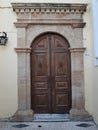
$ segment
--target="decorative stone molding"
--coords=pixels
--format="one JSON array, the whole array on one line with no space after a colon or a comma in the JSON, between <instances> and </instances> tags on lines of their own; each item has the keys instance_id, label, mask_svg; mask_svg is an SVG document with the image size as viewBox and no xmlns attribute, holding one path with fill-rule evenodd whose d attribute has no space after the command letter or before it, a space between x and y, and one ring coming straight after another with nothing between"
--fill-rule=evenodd
<instances>
[{"instance_id":1,"label":"decorative stone molding","mask_svg":"<svg viewBox=\"0 0 98 130\"><path fill-rule=\"evenodd\" d=\"M30 26L30 24L37 25L55 25L53 24L57 25L61 24L62 25L68 25L72 27L73 28L83 28L84 27L86 23L84 23L80 22L80 23L76 21L74 22L70 21L70 22L65 21L67 20L57 21L59 20L55 21L54 19L52 23L52 20L50 20L43 22L39 20L40 21L36 20L30 20L32 21L27 24L28 23L21 23L17 22L19 23L14 23L16 27L17 28L22 27L20 28L25 28L23 27L27 28L29 24Z\"/></svg>"},{"instance_id":2,"label":"decorative stone molding","mask_svg":"<svg viewBox=\"0 0 98 130\"><path fill-rule=\"evenodd\" d=\"M71 53L74 52L83 52L87 49L85 48L69 48L69 49Z\"/></svg>"},{"instance_id":3,"label":"decorative stone molding","mask_svg":"<svg viewBox=\"0 0 98 130\"><path fill-rule=\"evenodd\" d=\"M31 48L15 48L16 52L19 53L30 53L31 52Z\"/></svg>"},{"instance_id":4,"label":"decorative stone molding","mask_svg":"<svg viewBox=\"0 0 98 130\"><path fill-rule=\"evenodd\" d=\"M13 9L16 13L34 13L38 14L39 13L44 14L42 13L51 14L55 14L53 13L60 14L64 13L67 14L72 13L72 14L74 13L79 14L83 14L86 10L86 6L88 5L84 4L56 4L52 3L54 4L50 3L39 3L41 4L37 3L12 3Z\"/></svg>"},{"instance_id":5,"label":"decorative stone molding","mask_svg":"<svg viewBox=\"0 0 98 130\"><path fill-rule=\"evenodd\" d=\"M39 4L33 3L12 3L13 11L15 11L18 17L17 22L15 24L17 28L22 27L26 27L31 24L36 25L41 25L39 24L48 25L69 25L73 27L74 28L82 28L86 25L85 24L82 19L82 16L85 11L86 11L86 6L88 5L84 4L61 4L43 3Z\"/></svg>"},{"instance_id":6,"label":"decorative stone molding","mask_svg":"<svg viewBox=\"0 0 98 130\"><path fill-rule=\"evenodd\" d=\"M87 24L83 22L84 23L81 22L79 23L72 23L72 27L75 28L82 28Z\"/></svg>"},{"instance_id":7,"label":"decorative stone molding","mask_svg":"<svg viewBox=\"0 0 98 130\"><path fill-rule=\"evenodd\" d=\"M18 28L25 28L29 25L26 23L21 23L17 22L19 23L14 23L17 29Z\"/></svg>"}]
</instances>

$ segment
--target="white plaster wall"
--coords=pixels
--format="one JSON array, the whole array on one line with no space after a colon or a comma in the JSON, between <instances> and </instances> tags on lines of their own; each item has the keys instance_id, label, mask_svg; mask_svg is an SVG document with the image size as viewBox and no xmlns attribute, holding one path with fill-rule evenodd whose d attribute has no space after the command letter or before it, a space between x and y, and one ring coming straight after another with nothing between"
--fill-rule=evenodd
<instances>
[{"instance_id":1,"label":"white plaster wall","mask_svg":"<svg viewBox=\"0 0 98 130\"><path fill-rule=\"evenodd\" d=\"M11 115L16 111L17 107L17 56L14 50L14 49L16 46L17 42L17 38L16 29L13 24L13 20L14 22L16 18L11 8L0 8L0 32L4 31L7 32L8 36L8 41L7 46L3 47L4 46L0 46L0 117L7 117ZM2 6L2 2L0 0L0 6Z\"/></svg>"},{"instance_id":2,"label":"white plaster wall","mask_svg":"<svg viewBox=\"0 0 98 130\"><path fill-rule=\"evenodd\" d=\"M98 17L97 19L98 11L98 0L93 0L92 4L93 6L92 5L93 13L92 11L93 15L94 22L93 20L94 27L93 25L94 29L94 49L95 53L94 51L95 57L98 57L98 49L97 51L98 45L98 29L96 28L98 25Z\"/></svg>"},{"instance_id":3,"label":"white plaster wall","mask_svg":"<svg viewBox=\"0 0 98 130\"><path fill-rule=\"evenodd\" d=\"M98 88L96 84L97 84L98 80L97 79L98 75L97 70L98 72L98 68L95 68L94 65L94 54L93 49L94 51L93 41L92 24L91 9L90 0L67 0L69 1L63 0L19 0L0 0L0 32L2 31L6 31L8 35L8 41L7 46L3 47L0 46L0 117L9 117L13 115L17 109L18 100L17 89L17 55L14 49L17 45L17 31L13 23L16 21L16 16L15 12L13 12L11 5L12 2L44 2L44 3L48 2L55 3L55 2L60 3L86 3L88 4L88 8L86 13L84 15L84 21L87 23L84 29L84 37L83 39L84 43L84 47L88 48L87 49L84 56L84 64L85 74L84 72L85 80L84 84L85 88L85 98L86 102L85 103L86 109L89 113L93 114L94 118L98 124L98 104L96 103L98 98L97 93ZM95 71L95 75L94 73ZM94 95L95 93L95 97Z\"/></svg>"},{"instance_id":4,"label":"white plaster wall","mask_svg":"<svg viewBox=\"0 0 98 130\"><path fill-rule=\"evenodd\" d=\"M98 98L98 59L95 58L98 57L98 17L97 19L98 15L98 0L91 0L92 3L90 3L94 6L91 6L92 13L91 14L93 18L92 23L92 30L93 28L92 33L93 38L91 40L93 44L94 42L93 46L94 50L93 55L93 84L92 88L93 92L93 105L92 103L93 109L93 116L96 123L98 124L98 100L97 102Z\"/></svg>"},{"instance_id":5,"label":"white plaster wall","mask_svg":"<svg viewBox=\"0 0 98 130\"><path fill-rule=\"evenodd\" d=\"M89 3L88 10L89 12L84 15L84 18L86 22L87 20L87 24L85 28L84 29L84 46L87 47L87 50L84 57L85 57L85 83L84 81L85 85L85 90L86 104L86 108L92 115L96 123L98 124L98 100L97 102L98 98L98 61L95 62L95 57L98 57L98 17L97 19L98 13L98 1L96 0L90 0L90 5ZM93 3L94 2L96 3ZM86 16L87 15L89 16Z\"/></svg>"},{"instance_id":6,"label":"white plaster wall","mask_svg":"<svg viewBox=\"0 0 98 130\"><path fill-rule=\"evenodd\" d=\"M91 4L89 3L87 7L87 11L84 15L84 21L86 22L86 26L84 27L83 34L84 48L85 46L86 50L84 54L84 79L85 95L85 107L87 111L91 114L93 113L93 108L92 104L93 100L93 90L92 85L93 87L93 80L92 82L93 74L92 76L93 72L93 68L92 70L93 66L93 51L94 47L93 49L92 37L93 39L92 34L92 24L91 20L92 22L91 13Z\"/></svg>"}]
</instances>

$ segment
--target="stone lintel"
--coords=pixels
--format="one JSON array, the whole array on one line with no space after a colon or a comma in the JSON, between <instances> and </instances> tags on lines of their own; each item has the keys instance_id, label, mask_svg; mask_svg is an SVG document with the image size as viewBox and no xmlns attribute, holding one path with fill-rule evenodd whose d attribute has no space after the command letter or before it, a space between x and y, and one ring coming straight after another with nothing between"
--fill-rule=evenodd
<instances>
[{"instance_id":1,"label":"stone lintel","mask_svg":"<svg viewBox=\"0 0 98 130\"><path fill-rule=\"evenodd\" d=\"M84 27L86 23L78 22L68 22L61 20L63 21L46 21L42 20L44 21L39 21L25 22L27 23L22 22L18 22L14 23L17 29L18 28L27 28L28 25L61 25L72 26L72 28L83 28Z\"/></svg>"},{"instance_id":2,"label":"stone lintel","mask_svg":"<svg viewBox=\"0 0 98 130\"><path fill-rule=\"evenodd\" d=\"M15 51L18 53L30 53L31 52L31 48L15 48Z\"/></svg>"},{"instance_id":3,"label":"stone lintel","mask_svg":"<svg viewBox=\"0 0 98 130\"><path fill-rule=\"evenodd\" d=\"M78 52L83 52L87 49L85 48L69 48L69 49L71 53Z\"/></svg>"},{"instance_id":4,"label":"stone lintel","mask_svg":"<svg viewBox=\"0 0 98 130\"><path fill-rule=\"evenodd\" d=\"M67 4L61 3L63 4L59 3L12 3L13 10L17 13L30 13L28 12L36 13L40 13L38 12L45 13L63 13L61 12L66 13L76 13L83 14L86 10L87 4Z\"/></svg>"}]
</instances>

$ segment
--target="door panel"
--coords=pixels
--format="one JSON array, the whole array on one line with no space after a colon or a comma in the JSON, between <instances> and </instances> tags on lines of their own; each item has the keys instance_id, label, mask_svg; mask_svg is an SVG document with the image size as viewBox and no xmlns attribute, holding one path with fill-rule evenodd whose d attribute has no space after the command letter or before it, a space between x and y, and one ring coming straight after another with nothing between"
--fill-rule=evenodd
<instances>
[{"instance_id":1,"label":"door panel","mask_svg":"<svg viewBox=\"0 0 98 130\"><path fill-rule=\"evenodd\" d=\"M48 68L47 57L47 53L44 53L40 52L42 53L38 52L40 53L35 53L33 57L34 58L33 61L34 61L33 70L34 79L39 81L46 80L48 76L47 71L48 73Z\"/></svg>"},{"instance_id":2,"label":"door panel","mask_svg":"<svg viewBox=\"0 0 98 130\"><path fill-rule=\"evenodd\" d=\"M55 45L52 45L53 49L52 47L52 75L54 78L53 77L52 92L53 90L52 94L54 95L52 95L53 99L52 97L53 103L52 101L53 108L53 112L56 113L64 113L66 111L68 114L69 110L69 106L70 102L69 97L70 96L69 93L69 89L70 85L68 81L69 77L69 71L68 69L69 65L68 60L69 56L68 58L69 53L68 52L68 48L65 48L67 47L63 45L66 45L64 40L61 40L61 38L54 36L53 38L52 36L52 41L55 41L51 43Z\"/></svg>"},{"instance_id":3,"label":"door panel","mask_svg":"<svg viewBox=\"0 0 98 130\"><path fill-rule=\"evenodd\" d=\"M31 66L32 70L31 75L32 73L31 86L32 84L31 90L32 88L31 92L32 94L31 99L32 103L31 101L32 109L35 111L33 112L41 113L46 112L44 113L49 113L49 108L50 110L49 106L50 98L50 89L49 84L50 86L49 79L49 67L50 69L49 65L48 54L49 56L48 49L47 37L46 36L42 36L44 37L39 38L34 45L32 49L31 58Z\"/></svg>"},{"instance_id":4,"label":"door panel","mask_svg":"<svg viewBox=\"0 0 98 130\"><path fill-rule=\"evenodd\" d=\"M54 52L53 56L54 54L54 62L55 60L54 64L55 70L55 75L59 77L59 76L64 77L62 76L66 77L67 75L67 66L66 53L62 52L55 52L57 53Z\"/></svg>"},{"instance_id":5,"label":"door panel","mask_svg":"<svg viewBox=\"0 0 98 130\"><path fill-rule=\"evenodd\" d=\"M31 82L31 93L31 101L32 109L33 109L35 113L68 113L70 108L70 65L70 55L68 49L68 44L65 39L60 36L53 34L49 33L49 34L44 35L35 40L35 41L32 46L31 61L31 73L32 77Z\"/></svg>"},{"instance_id":6,"label":"door panel","mask_svg":"<svg viewBox=\"0 0 98 130\"><path fill-rule=\"evenodd\" d=\"M61 108L62 106L62 108L66 106L67 106L68 102L68 94L60 93L56 95L56 106ZM64 111L65 113L65 110Z\"/></svg>"}]
</instances>

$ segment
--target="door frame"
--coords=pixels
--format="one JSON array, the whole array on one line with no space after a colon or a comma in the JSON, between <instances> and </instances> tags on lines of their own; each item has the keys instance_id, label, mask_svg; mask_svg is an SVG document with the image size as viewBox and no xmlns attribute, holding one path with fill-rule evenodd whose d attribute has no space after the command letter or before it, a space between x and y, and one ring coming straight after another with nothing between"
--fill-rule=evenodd
<instances>
[{"instance_id":1,"label":"door frame","mask_svg":"<svg viewBox=\"0 0 98 130\"><path fill-rule=\"evenodd\" d=\"M70 111L70 118L87 118L88 114L85 110L84 85L84 57L83 52L84 54L85 49L83 45L83 26L84 28L85 24L83 21L83 15L86 10L86 4L72 4L44 3L12 3L13 11L15 11L17 15L17 20L15 24L15 25L17 29L17 48L15 49L17 54L18 60L17 59L18 65L18 76L17 74L18 80L18 109L13 117L14 120L32 120L34 113L31 109L31 89L30 64L30 57L31 49L30 47L33 40L39 35L43 33L48 31L53 32L55 32L61 35L67 39L70 44L70 48L69 49L71 53L71 73L72 103L72 108Z\"/></svg>"}]
</instances>

